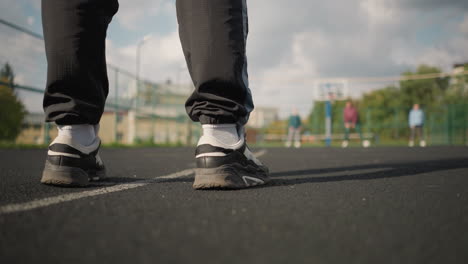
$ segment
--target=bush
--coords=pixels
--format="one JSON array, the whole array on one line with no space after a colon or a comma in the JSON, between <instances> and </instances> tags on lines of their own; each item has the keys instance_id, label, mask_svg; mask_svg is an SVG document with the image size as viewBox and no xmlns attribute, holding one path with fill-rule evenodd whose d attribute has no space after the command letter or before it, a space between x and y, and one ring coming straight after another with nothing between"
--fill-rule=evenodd
<instances>
[{"instance_id":1,"label":"bush","mask_svg":"<svg viewBox=\"0 0 468 264\"><path fill-rule=\"evenodd\" d=\"M15 140L21 131L21 127L23 119L25 115L25 111L24 107L20 101L16 97L13 92L8 86L0 85L0 140L11 141Z\"/></svg>"}]
</instances>

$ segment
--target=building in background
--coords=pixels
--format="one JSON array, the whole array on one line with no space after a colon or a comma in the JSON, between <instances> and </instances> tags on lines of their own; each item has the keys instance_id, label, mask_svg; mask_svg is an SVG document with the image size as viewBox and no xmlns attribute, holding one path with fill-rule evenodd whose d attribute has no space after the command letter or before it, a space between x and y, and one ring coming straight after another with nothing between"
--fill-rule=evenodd
<instances>
[{"instance_id":1,"label":"building in background","mask_svg":"<svg viewBox=\"0 0 468 264\"><path fill-rule=\"evenodd\" d=\"M452 73L455 74L459 74L465 71L468 66L468 62L464 62L466 63L458 63L453 65L453 68Z\"/></svg>"},{"instance_id":2,"label":"building in background","mask_svg":"<svg viewBox=\"0 0 468 264\"><path fill-rule=\"evenodd\" d=\"M257 129L266 127L267 126L278 120L279 120L278 112L279 112L278 108L272 107L255 107L253 111L250 115L250 117L247 126L253 128Z\"/></svg>"},{"instance_id":3,"label":"building in background","mask_svg":"<svg viewBox=\"0 0 468 264\"><path fill-rule=\"evenodd\" d=\"M184 105L186 100L194 87L190 85L175 85L168 82L163 84L146 83L142 84L139 92L132 96L126 98L122 97L117 98L113 97L108 97L103 115L100 122L100 129L99 136L104 144L113 143L129 144L138 143L147 143L194 144L200 135L200 127L195 124L187 117ZM44 120L45 117L43 113L28 113L23 122L23 129L15 142L25 144L47 144L48 139L53 139L57 134L57 130L54 124L45 125Z\"/></svg>"},{"instance_id":4,"label":"building in background","mask_svg":"<svg viewBox=\"0 0 468 264\"><path fill-rule=\"evenodd\" d=\"M23 120L21 131L16 140L17 143L22 144L43 144L51 138L57 137L57 131L54 125L52 130L51 127L53 126L47 126L45 122L44 123L45 117L45 113L27 113Z\"/></svg>"}]
</instances>

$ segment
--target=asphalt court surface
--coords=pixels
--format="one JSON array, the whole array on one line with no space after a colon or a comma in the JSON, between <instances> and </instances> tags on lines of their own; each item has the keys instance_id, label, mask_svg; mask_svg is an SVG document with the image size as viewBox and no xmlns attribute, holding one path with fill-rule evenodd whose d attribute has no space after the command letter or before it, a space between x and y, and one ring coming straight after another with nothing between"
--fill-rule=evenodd
<instances>
[{"instance_id":1,"label":"asphalt court surface","mask_svg":"<svg viewBox=\"0 0 468 264\"><path fill-rule=\"evenodd\" d=\"M254 150L270 168L273 181L268 186L236 191L195 191L191 189L194 148L102 149L102 157L108 168L109 179L88 188L58 188L39 184L40 174L46 154L44 150L0 150L0 263L261 263L468 263L468 148L461 147L396 148L315 148L293 149L271 148Z\"/></svg>"}]
</instances>

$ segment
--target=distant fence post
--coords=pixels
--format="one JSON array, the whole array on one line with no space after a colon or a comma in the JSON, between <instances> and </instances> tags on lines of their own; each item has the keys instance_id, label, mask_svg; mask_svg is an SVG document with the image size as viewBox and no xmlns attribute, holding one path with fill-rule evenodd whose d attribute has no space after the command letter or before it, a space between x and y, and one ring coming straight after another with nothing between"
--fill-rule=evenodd
<instances>
[{"instance_id":1,"label":"distant fence post","mask_svg":"<svg viewBox=\"0 0 468 264\"><path fill-rule=\"evenodd\" d=\"M370 133L371 131L371 108L368 107L366 110L366 123L367 133Z\"/></svg>"},{"instance_id":2,"label":"distant fence post","mask_svg":"<svg viewBox=\"0 0 468 264\"><path fill-rule=\"evenodd\" d=\"M433 133L434 135L434 120L433 122L434 116L432 115L431 114L427 120L427 125L425 125L426 130L424 135L427 142L431 141L431 144L434 144L435 140L434 139Z\"/></svg>"},{"instance_id":3,"label":"distant fence post","mask_svg":"<svg viewBox=\"0 0 468 264\"><path fill-rule=\"evenodd\" d=\"M114 140L117 144L119 140L118 134L119 135L118 131L119 115L119 108L118 89L118 82L119 72L118 68L116 68L114 69L115 73L115 82L114 87L115 85L115 100L114 98L115 106L115 117L114 136Z\"/></svg>"},{"instance_id":4,"label":"distant fence post","mask_svg":"<svg viewBox=\"0 0 468 264\"><path fill-rule=\"evenodd\" d=\"M332 107L330 99L326 101L325 106L325 142L327 147L331 146L331 141L332 141L331 137L332 131Z\"/></svg>"},{"instance_id":5,"label":"distant fence post","mask_svg":"<svg viewBox=\"0 0 468 264\"><path fill-rule=\"evenodd\" d=\"M467 131L468 113L468 105L463 105L463 118L462 123L463 121L463 145L467 145L468 144L467 139Z\"/></svg>"},{"instance_id":6,"label":"distant fence post","mask_svg":"<svg viewBox=\"0 0 468 264\"><path fill-rule=\"evenodd\" d=\"M446 111L445 116L446 114L445 123L445 131L444 135L445 139L445 144L448 145L451 143L450 134L450 107L447 105L445 105L445 109Z\"/></svg>"},{"instance_id":7,"label":"distant fence post","mask_svg":"<svg viewBox=\"0 0 468 264\"><path fill-rule=\"evenodd\" d=\"M399 139L399 130L398 119L398 115L399 113L398 108L395 108L394 111L394 123L393 125L395 130L394 131L394 135L396 139Z\"/></svg>"},{"instance_id":8,"label":"distant fence post","mask_svg":"<svg viewBox=\"0 0 468 264\"><path fill-rule=\"evenodd\" d=\"M47 121L44 125L44 144L47 145L50 143L50 125Z\"/></svg>"},{"instance_id":9,"label":"distant fence post","mask_svg":"<svg viewBox=\"0 0 468 264\"><path fill-rule=\"evenodd\" d=\"M452 115L453 110L451 106L449 104L448 107L447 117L448 123L448 144L451 145L453 144L453 134L452 136L453 128L453 122L452 117L453 119L453 113Z\"/></svg>"},{"instance_id":10,"label":"distant fence post","mask_svg":"<svg viewBox=\"0 0 468 264\"><path fill-rule=\"evenodd\" d=\"M156 89L152 88L154 89L151 89L151 127L151 140L152 144L155 143L155 129L156 115L155 111L156 99Z\"/></svg>"}]
</instances>

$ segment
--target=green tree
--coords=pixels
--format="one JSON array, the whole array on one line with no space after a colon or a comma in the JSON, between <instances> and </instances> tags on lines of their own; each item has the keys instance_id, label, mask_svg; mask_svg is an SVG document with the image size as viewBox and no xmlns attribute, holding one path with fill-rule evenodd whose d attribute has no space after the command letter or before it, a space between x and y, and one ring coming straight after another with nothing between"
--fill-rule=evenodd
<instances>
[{"instance_id":1,"label":"green tree","mask_svg":"<svg viewBox=\"0 0 468 264\"><path fill-rule=\"evenodd\" d=\"M392 138L407 137L408 132L407 123L407 115L413 104L418 103L421 105L428 116L436 115L436 111L441 111L443 103L445 99L450 86L448 77L437 78L405 80L400 81L399 87L389 86L382 89L376 90L364 95L361 101L361 111L365 112L362 116L365 121L372 132L376 133L383 137ZM409 71L403 73L402 77L416 77L423 74L437 74L442 72L439 68L426 65L420 65L415 72Z\"/></svg>"},{"instance_id":2,"label":"green tree","mask_svg":"<svg viewBox=\"0 0 468 264\"><path fill-rule=\"evenodd\" d=\"M398 137L407 127L399 128L406 115L407 107L403 107L401 100L401 92L396 86L388 86L382 89L373 91L364 95L359 105L361 119L366 128L369 128L370 132L376 133L385 137Z\"/></svg>"},{"instance_id":3,"label":"green tree","mask_svg":"<svg viewBox=\"0 0 468 264\"><path fill-rule=\"evenodd\" d=\"M312 134L321 134L325 133L325 108L326 102L320 101L314 103L313 108L308 118L308 124L304 124ZM343 109L346 101L334 101L332 104L332 133L342 133L344 128L343 119Z\"/></svg>"},{"instance_id":4,"label":"green tree","mask_svg":"<svg viewBox=\"0 0 468 264\"><path fill-rule=\"evenodd\" d=\"M5 64L3 68L0 71L0 136L0 140L11 141L15 140L21 131L21 127L23 119L26 113L24 106L21 102L16 96L13 89L14 75L13 71L9 64ZM6 85L2 83L8 83Z\"/></svg>"},{"instance_id":5,"label":"green tree","mask_svg":"<svg viewBox=\"0 0 468 264\"><path fill-rule=\"evenodd\" d=\"M444 102L448 89L450 91L449 78L434 78L428 79L405 80L401 81L399 87L393 86L389 86L367 93L359 100L353 102L358 109L361 123L364 131L374 132L384 137L391 138L397 138L403 136L407 136L408 131L407 124L407 118L408 112L414 103L420 103L423 107L425 111L436 111L433 109L441 109L440 105ZM314 107L309 117L309 123L312 133L317 134L324 134L325 102L315 102ZM344 101L337 101L333 103L332 114L333 133L341 133L343 130L343 122L342 117ZM420 65L415 72L408 71L403 73L402 76L410 77L423 74L434 74L441 73L440 69L426 65Z\"/></svg>"},{"instance_id":6,"label":"green tree","mask_svg":"<svg viewBox=\"0 0 468 264\"><path fill-rule=\"evenodd\" d=\"M430 107L434 105L440 105L444 98L445 93L449 87L449 77L444 77L442 78L436 78L413 80L406 80L400 81L400 88L401 92L400 97L401 104L409 108L414 104L418 103L426 107ZM402 74L402 76L407 77L423 74L435 74L443 72L439 68L425 65L420 65L414 73L409 71Z\"/></svg>"},{"instance_id":7,"label":"green tree","mask_svg":"<svg viewBox=\"0 0 468 264\"><path fill-rule=\"evenodd\" d=\"M465 104L468 100L468 75L460 75L453 77L453 81L450 86L448 90L444 99L446 104ZM468 63L466 63L463 67L463 71L468 71Z\"/></svg>"},{"instance_id":8,"label":"green tree","mask_svg":"<svg viewBox=\"0 0 468 264\"><path fill-rule=\"evenodd\" d=\"M14 80L15 76L12 68L8 62L1 68L0 73L1 81L9 84L9 89L10 87L13 91L14 89Z\"/></svg>"}]
</instances>

